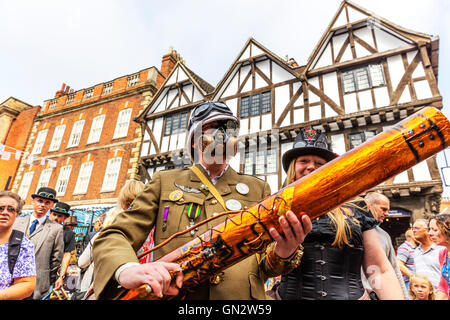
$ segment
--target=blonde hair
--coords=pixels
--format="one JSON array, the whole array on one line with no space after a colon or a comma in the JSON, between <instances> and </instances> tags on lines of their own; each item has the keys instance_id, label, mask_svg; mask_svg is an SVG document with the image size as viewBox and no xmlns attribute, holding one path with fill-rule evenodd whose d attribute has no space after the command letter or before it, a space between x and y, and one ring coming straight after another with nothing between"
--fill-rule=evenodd
<instances>
[{"instance_id":1,"label":"blonde hair","mask_svg":"<svg viewBox=\"0 0 450 320\"><path fill-rule=\"evenodd\" d=\"M111 209L106 213L106 217L103 223L103 227L106 227L111 224L120 213L128 209L136 197L140 193L144 190L145 186L143 182L136 180L127 180L124 185L121 189L118 196L117 201L117 206Z\"/></svg>"},{"instance_id":2,"label":"blonde hair","mask_svg":"<svg viewBox=\"0 0 450 320\"><path fill-rule=\"evenodd\" d=\"M125 184L121 189L118 196L117 203L123 210L129 209L128 208L139 193L140 193L144 190L145 186L143 182L136 180L127 180Z\"/></svg>"},{"instance_id":3,"label":"blonde hair","mask_svg":"<svg viewBox=\"0 0 450 320\"><path fill-rule=\"evenodd\" d=\"M333 223L335 227L336 231L336 235L332 246L336 246L340 248L344 245L351 246L349 242L349 238L351 234L350 226L347 221L347 216L351 215L351 213L345 211L340 207L339 207L327 213L327 215ZM286 178L283 184L283 188L295 181L295 165L296 159L293 159L289 165ZM347 203L352 206L359 207L352 203Z\"/></svg>"},{"instance_id":4,"label":"blonde hair","mask_svg":"<svg viewBox=\"0 0 450 320\"><path fill-rule=\"evenodd\" d=\"M424 275L420 274L412 274L409 280L410 281L409 292L412 301L413 300L418 300L415 294L412 289L413 285L413 282L416 280L422 280L426 281L429 288L428 300L435 300L435 293L433 285L428 277Z\"/></svg>"}]
</instances>

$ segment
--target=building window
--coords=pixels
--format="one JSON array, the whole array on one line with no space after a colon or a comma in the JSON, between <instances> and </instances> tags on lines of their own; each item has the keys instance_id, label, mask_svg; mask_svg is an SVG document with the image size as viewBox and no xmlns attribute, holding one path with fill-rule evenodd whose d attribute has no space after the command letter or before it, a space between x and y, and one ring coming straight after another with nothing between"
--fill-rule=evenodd
<instances>
[{"instance_id":1,"label":"building window","mask_svg":"<svg viewBox=\"0 0 450 320\"><path fill-rule=\"evenodd\" d=\"M92 124L91 128L87 142L88 144L98 142L100 139L101 133L105 118L105 115L101 115L94 118Z\"/></svg>"},{"instance_id":2,"label":"building window","mask_svg":"<svg viewBox=\"0 0 450 320\"><path fill-rule=\"evenodd\" d=\"M106 83L104 86L102 95L103 94L107 94L112 92L113 86L113 82L109 82L111 83Z\"/></svg>"},{"instance_id":3,"label":"building window","mask_svg":"<svg viewBox=\"0 0 450 320\"><path fill-rule=\"evenodd\" d=\"M71 165L66 165L68 166L63 166L60 171L56 186L57 195L62 197L65 193L68 183L69 180L72 167Z\"/></svg>"},{"instance_id":4,"label":"building window","mask_svg":"<svg viewBox=\"0 0 450 320\"><path fill-rule=\"evenodd\" d=\"M374 137L376 135L376 131L374 129L373 131L361 132L359 133L349 134L350 149L352 149L360 145Z\"/></svg>"},{"instance_id":5,"label":"building window","mask_svg":"<svg viewBox=\"0 0 450 320\"><path fill-rule=\"evenodd\" d=\"M21 198L25 200L27 197L28 193L33 177L34 173L33 171L29 171L24 174L18 193Z\"/></svg>"},{"instance_id":6,"label":"building window","mask_svg":"<svg viewBox=\"0 0 450 320\"><path fill-rule=\"evenodd\" d=\"M264 93L256 94L251 96L243 97L241 98L240 113L241 118L259 115L262 114L271 112L271 92L269 91Z\"/></svg>"},{"instance_id":7,"label":"building window","mask_svg":"<svg viewBox=\"0 0 450 320\"><path fill-rule=\"evenodd\" d=\"M116 186L117 180L119 175L121 162L122 158L121 157L117 157L109 160L108 161L106 170L102 187L102 192L105 191L114 191Z\"/></svg>"},{"instance_id":8,"label":"building window","mask_svg":"<svg viewBox=\"0 0 450 320\"><path fill-rule=\"evenodd\" d=\"M179 113L168 116L165 117L164 135L166 136L169 135L183 132L187 129L188 113L186 112L182 112L184 113Z\"/></svg>"},{"instance_id":9,"label":"building window","mask_svg":"<svg viewBox=\"0 0 450 320\"><path fill-rule=\"evenodd\" d=\"M132 110L131 108L126 108L128 109L121 110L118 115L118 118L115 129L113 139L127 136L128 132L128 129L131 116Z\"/></svg>"},{"instance_id":10,"label":"building window","mask_svg":"<svg viewBox=\"0 0 450 320\"><path fill-rule=\"evenodd\" d=\"M40 190L38 189L42 187L47 187L49 183L53 168L48 168L43 170L42 170L37 186L36 190Z\"/></svg>"},{"instance_id":11,"label":"building window","mask_svg":"<svg viewBox=\"0 0 450 320\"><path fill-rule=\"evenodd\" d=\"M40 154L42 150L48 131L48 129L45 129L38 132L38 133L34 147L32 151L32 154Z\"/></svg>"},{"instance_id":12,"label":"building window","mask_svg":"<svg viewBox=\"0 0 450 320\"><path fill-rule=\"evenodd\" d=\"M91 174L92 172L93 165L93 161L89 161L82 164L80 170L76 184L74 192L74 194L85 194L87 191Z\"/></svg>"},{"instance_id":13,"label":"building window","mask_svg":"<svg viewBox=\"0 0 450 320\"><path fill-rule=\"evenodd\" d=\"M50 146L49 151L57 151L59 148L62 140L66 125L64 124L56 127L54 132L52 140Z\"/></svg>"},{"instance_id":14,"label":"building window","mask_svg":"<svg viewBox=\"0 0 450 320\"><path fill-rule=\"evenodd\" d=\"M66 104L72 103L73 102L75 97L75 93L72 93L68 95L67 99Z\"/></svg>"},{"instance_id":15,"label":"building window","mask_svg":"<svg viewBox=\"0 0 450 320\"><path fill-rule=\"evenodd\" d=\"M51 99L49 106L49 110L53 109L55 108L57 103L57 99L53 99L52 101Z\"/></svg>"},{"instance_id":16,"label":"building window","mask_svg":"<svg viewBox=\"0 0 450 320\"><path fill-rule=\"evenodd\" d=\"M243 170L245 174L254 175L259 175L275 173L277 172L277 149L263 149L265 150L251 151L246 153L245 156L244 166L244 170Z\"/></svg>"},{"instance_id":17,"label":"building window","mask_svg":"<svg viewBox=\"0 0 450 320\"><path fill-rule=\"evenodd\" d=\"M367 66L346 71L342 73L342 81L343 85L344 93L348 93L362 90L379 86L385 85L385 81L383 72L381 64L373 64Z\"/></svg>"},{"instance_id":18,"label":"building window","mask_svg":"<svg viewBox=\"0 0 450 320\"><path fill-rule=\"evenodd\" d=\"M84 92L84 98L82 99L86 100L89 99L93 97L93 88L89 89L86 89Z\"/></svg>"},{"instance_id":19,"label":"building window","mask_svg":"<svg viewBox=\"0 0 450 320\"><path fill-rule=\"evenodd\" d=\"M76 146L79 144L85 120L80 120L75 122L73 127L72 130L71 135L69 139L69 143L67 147L68 148Z\"/></svg>"},{"instance_id":20,"label":"building window","mask_svg":"<svg viewBox=\"0 0 450 320\"><path fill-rule=\"evenodd\" d=\"M136 85L138 83L139 79L139 74L135 74L135 75L128 76L127 87L132 87Z\"/></svg>"}]
</instances>

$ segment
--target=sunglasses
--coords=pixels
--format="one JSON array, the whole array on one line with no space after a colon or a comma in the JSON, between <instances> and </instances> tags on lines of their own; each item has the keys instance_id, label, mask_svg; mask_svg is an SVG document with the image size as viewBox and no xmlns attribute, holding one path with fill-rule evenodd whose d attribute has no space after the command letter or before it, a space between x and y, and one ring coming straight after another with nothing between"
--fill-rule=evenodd
<instances>
[{"instance_id":1,"label":"sunglasses","mask_svg":"<svg viewBox=\"0 0 450 320\"><path fill-rule=\"evenodd\" d=\"M5 208L7 212L10 213L16 213L17 211L17 209L13 207L9 206L0 206L0 212L4 212Z\"/></svg>"}]
</instances>

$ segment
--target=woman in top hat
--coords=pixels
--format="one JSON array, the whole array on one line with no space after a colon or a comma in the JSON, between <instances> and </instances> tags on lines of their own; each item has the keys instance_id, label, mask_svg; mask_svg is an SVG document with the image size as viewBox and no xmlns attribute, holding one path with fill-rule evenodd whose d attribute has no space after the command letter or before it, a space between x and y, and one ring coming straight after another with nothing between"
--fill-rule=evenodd
<instances>
[{"instance_id":1,"label":"woman in top hat","mask_svg":"<svg viewBox=\"0 0 450 320\"><path fill-rule=\"evenodd\" d=\"M64 224L63 227L64 253L59 272L59 276L54 286L54 290L59 290L63 285L63 281L68 268L71 256L71 252L76 248L75 239L75 234L73 230ZM63 202L59 202L55 204L54 208L50 209L50 220L62 224L70 215L70 205Z\"/></svg>"},{"instance_id":2,"label":"woman in top hat","mask_svg":"<svg viewBox=\"0 0 450 320\"><path fill-rule=\"evenodd\" d=\"M374 229L376 222L370 215L364 214L364 203L355 201L346 204L312 221L313 225L312 231L307 235L304 241L304 254L300 266L288 274L283 276L280 283L274 288L279 298L292 300L309 299L352 300L368 298L361 281L361 265L380 299L403 299L403 295L394 272L381 247ZM292 149L283 154L282 160L283 168L287 174L285 186L309 174L323 165L337 157L328 144L326 136L319 131L302 129L296 138Z\"/></svg>"}]
</instances>

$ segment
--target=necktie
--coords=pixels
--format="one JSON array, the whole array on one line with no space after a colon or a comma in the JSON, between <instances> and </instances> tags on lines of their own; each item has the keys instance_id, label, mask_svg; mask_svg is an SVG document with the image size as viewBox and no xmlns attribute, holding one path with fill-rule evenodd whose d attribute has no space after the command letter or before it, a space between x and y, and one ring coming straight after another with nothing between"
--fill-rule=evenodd
<instances>
[{"instance_id":1,"label":"necktie","mask_svg":"<svg viewBox=\"0 0 450 320\"><path fill-rule=\"evenodd\" d=\"M30 227L29 234L31 235L35 230L39 221L36 219L35 219Z\"/></svg>"}]
</instances>

